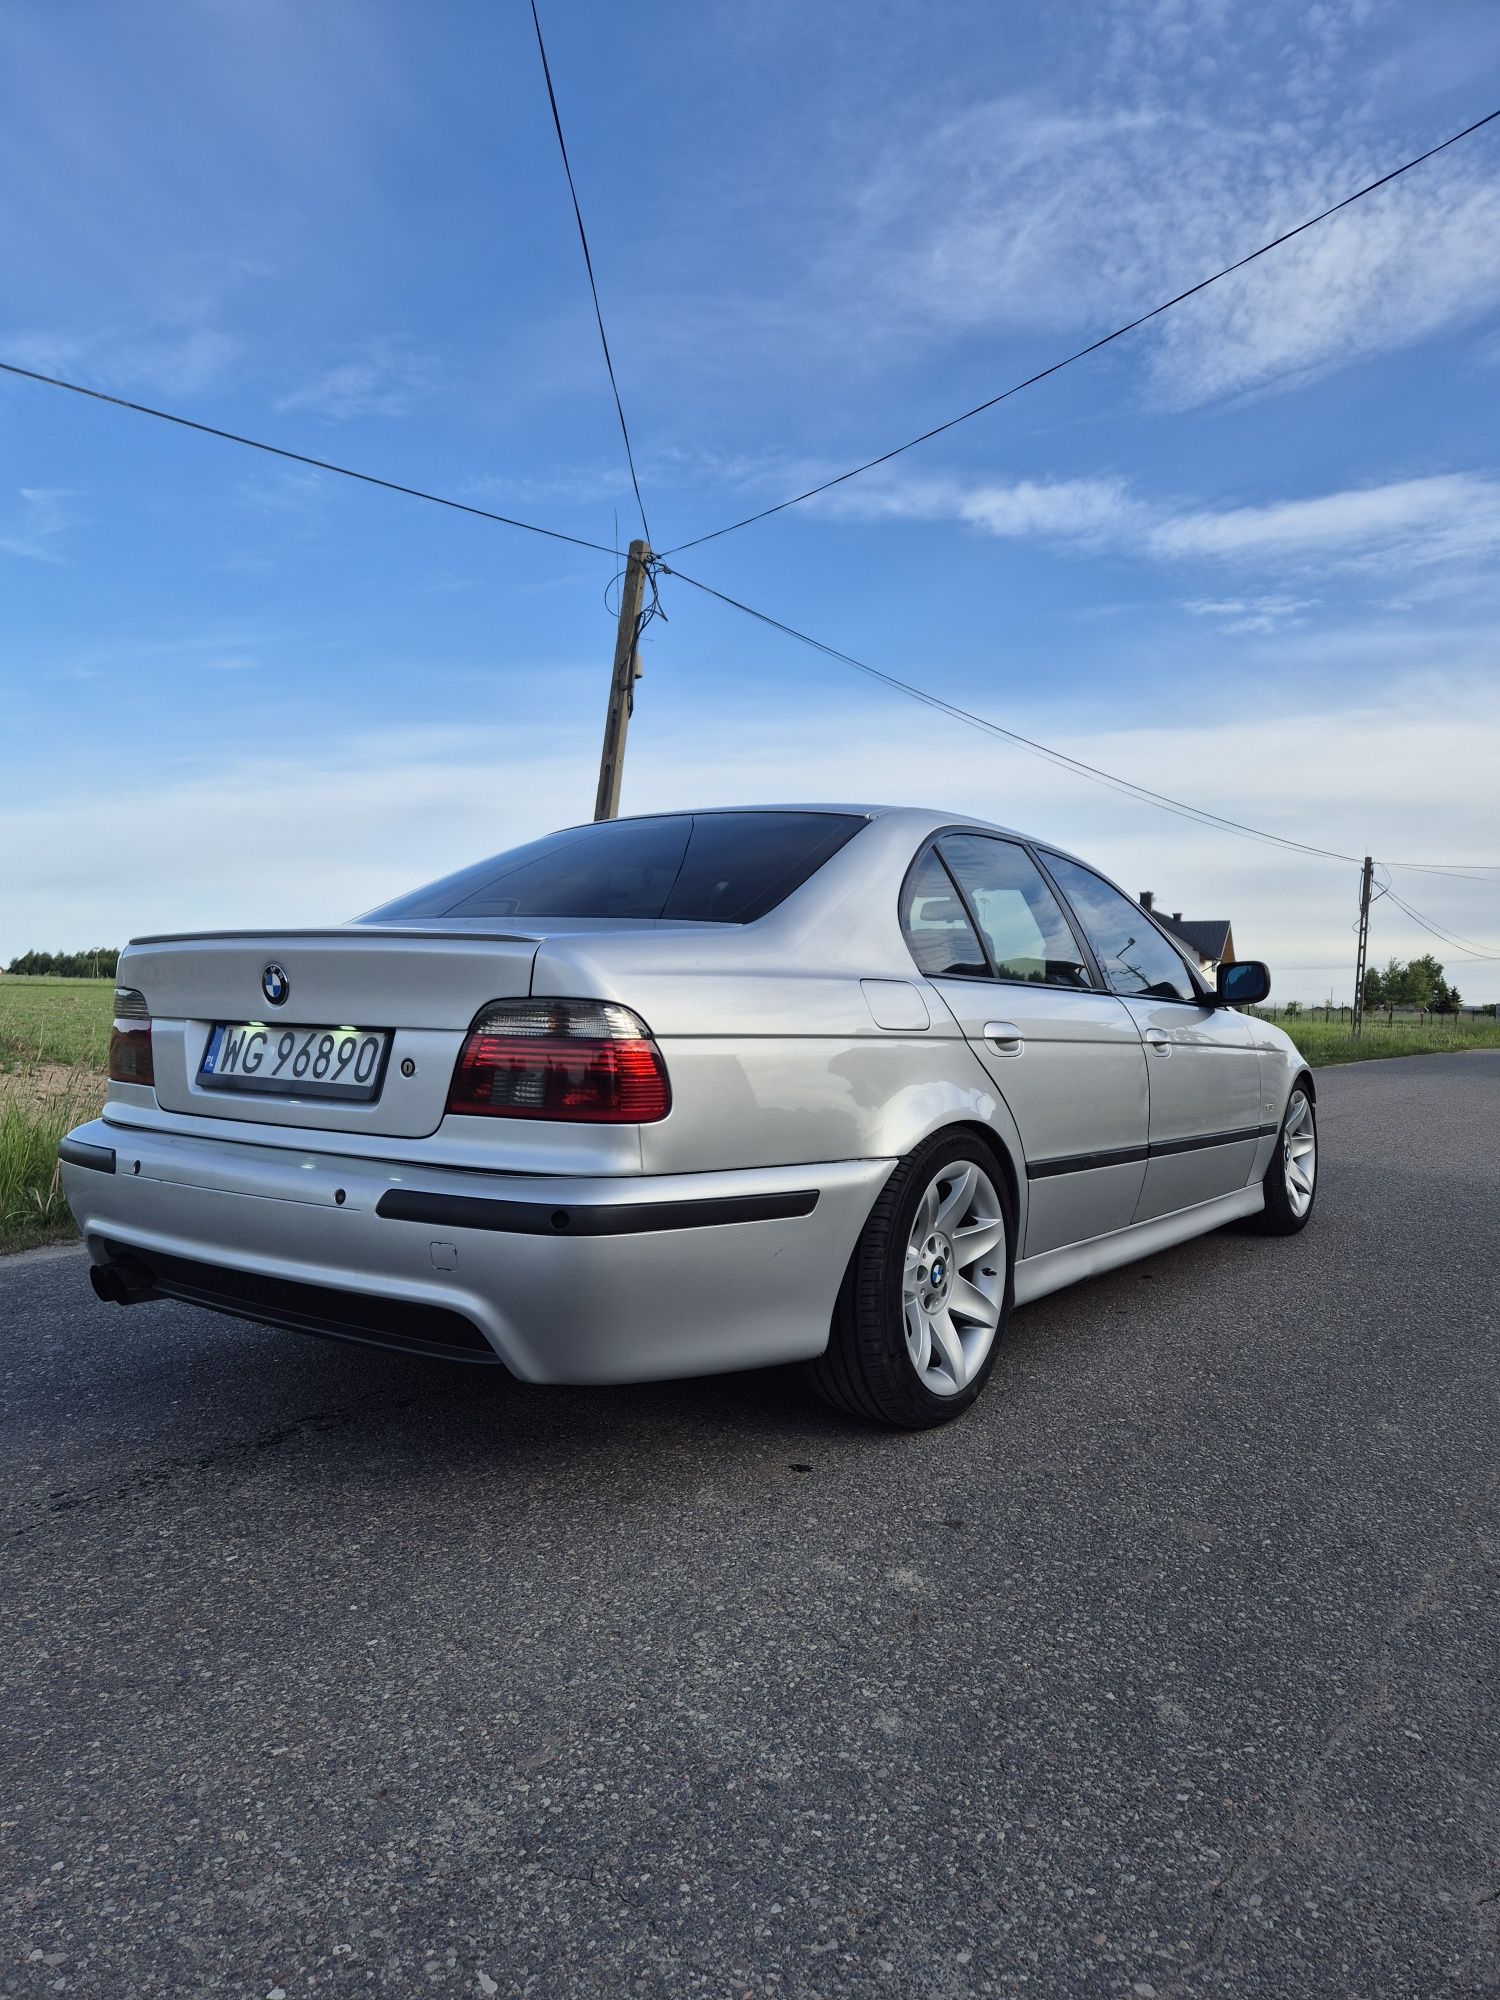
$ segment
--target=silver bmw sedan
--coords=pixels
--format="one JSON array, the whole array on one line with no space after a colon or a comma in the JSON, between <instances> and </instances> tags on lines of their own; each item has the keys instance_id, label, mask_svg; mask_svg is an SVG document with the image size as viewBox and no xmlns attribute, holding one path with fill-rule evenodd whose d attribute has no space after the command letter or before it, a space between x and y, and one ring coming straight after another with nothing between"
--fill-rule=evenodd
<instances>
[{"instance_id":1,"label":"silver bmw sedan","mask_svg":"<svg viewBox=\"0 0 1500 2000\"><path fill-rule=\"evenodd\" d=\"M570 827L482 862L331 930L142 937L121 957L105 1111L62 1143L62 1174L100 1299L123 1304L167 1296L272 1325L505 1368L529 1382L625 1382L799 1361L827 1400L860 1417L907 1428L951 1420L983 1391L1010 1311L1044 1294L1246 1216L1285 1236L1309 1222L1317 1180L1316 1092L1294 1044L1274 1025L1239 1010L1270 990L1264 964L1236 962L1210 988L1148 912L1084 861L1011 830L910 807L723 808Z\"/></svg>"}]
</instances>

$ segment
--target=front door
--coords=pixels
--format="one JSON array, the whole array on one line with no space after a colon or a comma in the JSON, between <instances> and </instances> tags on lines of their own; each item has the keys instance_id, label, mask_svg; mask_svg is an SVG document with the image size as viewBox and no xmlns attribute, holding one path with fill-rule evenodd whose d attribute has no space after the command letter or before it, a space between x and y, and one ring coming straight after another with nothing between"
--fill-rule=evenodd
<instances>
[{"instance_id":1,"label":"front door","mask_svg":"<svg viewBox=\"0 0 1500 2000\"><path fill-rule=\"evenodd\" d=\"M1126 1000L1147 1045L1150 1088L1150 1158L1136 1219L1145 1220L1245 1187L1250 1176L1259 1138L1259 1061L1246 1019L1232 1010L1151 999Z\"/></svg>"},{"instance_id":2,"label":"front door","mask_svg":"<svg viewBox=\"0 0 1500 2000\"><path fill-rule=\"evenodd\" d=\"M1043 858L1089 938L1105 977L1136 1023L1146 1050L1150 1095L1149 1158L1135 1216L1138 1222L1188 1207L1245 1187L1252 1170L1259 1135L1260 1101L1259 1060L1246 1017L1208 1003L1176 949L1136 903L1082 865L1045 852Z\"/></svg>"},{"instance_id":3,"label":"front door","mask_svg":"<svg viewBox=\"0 0 1500 2000\"><path fill-rule=\"evenodd\" d=\"M1026 1156L1028 1185L1027 1257L1125 1227L1134 1217L1143 1183L1148 1125L1147 1061L1139 1032L1123 1002L1098 988L1086 956L1049 886L1020 844L988 835L955 832L940 837L913 869L903 900L903 919L914 956L956 1018L1015 1120Z\"/></svg>"}]
</instances>

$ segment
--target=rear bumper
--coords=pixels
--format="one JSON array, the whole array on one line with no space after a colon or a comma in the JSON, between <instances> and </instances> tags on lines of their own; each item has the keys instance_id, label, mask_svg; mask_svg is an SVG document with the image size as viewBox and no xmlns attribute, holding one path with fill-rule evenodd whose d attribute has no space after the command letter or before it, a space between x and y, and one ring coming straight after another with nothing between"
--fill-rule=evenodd
<instances>
[{"instance_id":1,"label":"rear bumper","mask_svg":"<svg viewBox=\"0 0 1500 2000\"><path fill-rule=\"evenodd\" d=\"M151 1274L152 1289L274 1324L484 1361L494 1357L525 1381L595 1383L706 1373L804 1359L823 1351L842 1270L892 1161L876 1160L653 1177L584 1178L480 1174L140 1130L99 1121L78 1128L61 1147L63 1188L95 1262L134 1256Z\"/></svg>"}]
</instances>

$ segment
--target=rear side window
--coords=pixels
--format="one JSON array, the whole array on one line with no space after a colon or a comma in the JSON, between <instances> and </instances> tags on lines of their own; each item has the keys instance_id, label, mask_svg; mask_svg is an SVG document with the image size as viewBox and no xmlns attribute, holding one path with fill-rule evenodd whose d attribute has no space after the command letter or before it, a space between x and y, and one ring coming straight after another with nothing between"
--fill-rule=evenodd
<instances>
[{"instance_id":1,"label":"rear side window","mask_svg":"<svg viewBox=\"0 0 1500 2000\"><path fill-rule=\"evenodd\" d=\"M424 918L506 918L583 917L748 923L769 912L835 854L866 821L856 815L801 812L728 812L600 822L560 832L497 856L367 913L360 921L373 923Z\"/></svg>"},{"instance_id":2,"label":"rear side window","mask_svg":"<svg viewBox=\"0 0 1500 2000\"><path fill-rule=\"evenodd\" d=\"M901 899L901 921L917 968L928 977L987 975L988 967L982 948L954 884L935 849L929 848L919 859L907 879Z\"/></svg>"},{"instance_id":3,"label":"rear side window","mask_svg":"<svg viewBox=\"0 0 1500 2000\"><path fill-rule=\"evenodd\" d=\"M1079 944L1052 891L1024 849L1009 840L979 834L943 835L938 847L975 913L997 977L1030 983L1086 988L1092 984Z\"/></svg>"},{"instance_id":4,"label":"rear side window","mask_svg":"<svg viewBox=\"0 0 1500 2000\"><path fill-rule=\"evenodd\" d=\"M1183 961L1136 903L1086 868L1049 852L1044 858L1088 936L1111 990L1119 996L1195 1001L1199 996Z\"/></svg>"}]
</instances>

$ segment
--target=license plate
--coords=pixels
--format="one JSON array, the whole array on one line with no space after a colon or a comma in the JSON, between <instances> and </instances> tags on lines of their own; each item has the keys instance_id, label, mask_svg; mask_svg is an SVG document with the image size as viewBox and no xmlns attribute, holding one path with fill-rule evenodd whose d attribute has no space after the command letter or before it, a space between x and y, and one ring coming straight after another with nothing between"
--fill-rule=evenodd
<instances>
[{"instance_id":1,"label":"license plate","mask_svg":"<svg viewBox=\"0 0 1500 2000\"><path fill-rule=\"evenodd\" d=\"M356 1102L372 1101L380 1094L392 1032L346 1026L271 1026L255 1022L215 1023L196 1080L201 1088L302 1098L331 1098Z\"/></svg>"}]
</instances>

